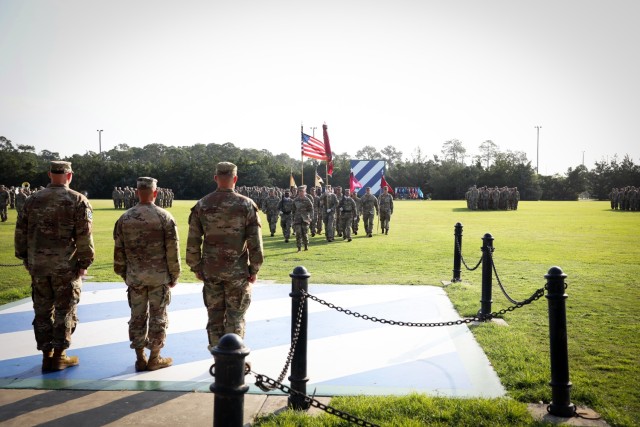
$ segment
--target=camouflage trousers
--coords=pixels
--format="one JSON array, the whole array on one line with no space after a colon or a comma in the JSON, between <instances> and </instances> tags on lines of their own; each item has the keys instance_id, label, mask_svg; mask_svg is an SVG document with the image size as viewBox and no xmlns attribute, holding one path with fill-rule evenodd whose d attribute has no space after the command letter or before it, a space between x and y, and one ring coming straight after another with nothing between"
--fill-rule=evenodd
<instances>
[{"instance_id":1,"label":"camouflage trousers","mask_svg":"<svg viewBox=\"0 0 640 427\"><path fill-rule=\"evenodd\" d=\"M204 302L208 315L207 331L209 344L208 348L210 352L217 344L220 338L227 333L234 333L244 338L245 330L245 314L248 309L251 302L251 296L252 284L245 278L233 280L210 279L205 276L203 291L203 296Z\"/></svg>"},{"instance_id":2,"label":"camouflage trousers","mask_svg":"<svg viewBox=\"0 0 640 427\"><path fill-rule=\"evenodd\" d=\"M351 229L353 222L353 214L350 212L343 212L340 216L340 222L339 227L340 231L339 236L342 235L346 239L351 239Z\"/></svg>"},{"instance_id":3,"label":"camouflage trousers","mask_svg":"<svg viewBox=\"0 0 640 427\"><path fill-rule=\"evenodd\" d=\"M128 286L127 291L127 296L131 314L129 322L129 332L130 348L135 349L147 348L150 349L159 349L163 347L166 341L166 331L168 324L167 308L171 300L170 286L166 285Z\"/></svg>"},{"instance_id":4,"label":"camouflage trousers","mask_svg":"<svg viewBox=\"0 0 640 427\"><path fill-rule=\"evenodd\" d=\"M391 212L386 210L381 210L379 215L381 224L381 227L384 231L384 229L389 230L389 225L391 217Z\"/></svg>"},{"instance_id":5,"label":"camouflage trousers","mask_svg":"<svg viewBox=\"0 0 640 427\"><path fill-rule=\"evenodd\" d=\"M323 213L323 217L325 228L325 235L327 239L327 240L334 239L335 235L335 216L333 211L329 213L324 212L326 213Z\"/></svg>"},{"instance_id":6,"label":"camouflage trousers","mask_svg":"<svg viewBox=\"0 0 640 427\"><path fill-rule=\"evenodd\" d=\"M278 215L277 212L272 213L268 212L267 211L266 217L267 215L267 221L269 225L270 233L275 234L277 230Z\"/></svg>"},{"instance_id":7,"label":"camouflage trousers","mask_svg":"<svg viewBox=\"0 0 640 427\"><path fill-rule=\"evenodd\" d=\"M1 206L0 204L0 218L2 222L7 221L8 217L7 205L6 204L2 204Z\"/></svg>"},{"instance_id":8,"label":"camouflage trousers","mask_svg":"<svg viewBox=\"0 0 640 427\"><path fill-rule=\"evenodd\" d=\"M323 218L322 213L318 212L314 214L314 217L312 230L314 234L321 234L323 229Z\"/></svg>"},{"instance_id":9,"label":"camouflage trousers","mask_svg":"<svg viewBox=\"0 0 640 427\"><path fill-rule=\"evenodd\" d=\"M354 215L352 222L352 230L356 235L359 230L360 216L360 215Z\"/></svg>"},{"instance_id":10,"label":"camouflage trousers","mask_svg":"<svg viewBox=\"0 0 640 427\"><path fill-rule=\"evenodd\" d=\"M372 234L373 232L374 218L374 214L364 213L363 216L363 221L366 235L367 234Z\"/></svg>"},{"instance_id":11,"label":"camouflage trousers","mask_svg":"<svg viewBox=\"0 0 640 427\"><path fill-rule=\"evenodd\" d=\"M294 224L294 228L296 239L296 244L299 250L303 244L306 248L308 245L308 238L309 224L303 222L303 223Z\"/></svg>"},{"instance_id":12,"label":"camouflage trousers","mask_svg":"<svg viewBox=\"0 0 640 427\"><path fill-rule=\"evenodd\" d=\"M67 349L71 343L71 337L77 325L77 306L80 299L82 284L81 278L74 271L54 276L32 276L32 297L35 316L32 324L33 326L38 350L48 351L54 348Z\"/></svg>"},{"instance_id":13,"label":"camouflage trousers","mask_svg":"<svg viewBox=\"0 0 640 427\"><path fill-rule=\"evenodd\" d=\"M281 220L280 224L283 232L284 238L288 240L290 238L292 223L292 215L290 214L285 214L281 216Z\"/></svg>"}]
</instances>

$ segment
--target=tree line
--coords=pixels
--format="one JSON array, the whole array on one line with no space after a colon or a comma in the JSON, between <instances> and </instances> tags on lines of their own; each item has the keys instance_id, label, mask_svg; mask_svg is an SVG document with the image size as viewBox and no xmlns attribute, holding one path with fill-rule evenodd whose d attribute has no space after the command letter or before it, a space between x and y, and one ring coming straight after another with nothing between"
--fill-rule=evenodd
<instances>
[{"instance_id":1,"label":"tree line","mask_svg":"<svg viewBox=\"0 0 640 427\"><path fill-rule=\"evenodd\" d=\"M110 198L114 187L134 186L137 176L152 176L158 179L160 186L172 188L177 199L198 199L214 189L212 176L218 161L230 161L238 165L239 185L288 187L292 171L296 182L300 185L301 172L300 159L295 159L286 154L273 154L265 149L242 149L229 142L222 144L211 143L177 147L158 144L150 144L142 148L121 144L103 153L88 152L63 158L56 152L44 150L37 154L33 146L15 145L7 137L0 136L0 185L17 186L28 181L32 187L46 186L49 180L45 172L51 159L71 161L75 172L72 187L79 191L86 191L90 198ZM394 187L419 187L434 199L463 199L466 191L473 185L490 187L497 186L517 187L523 200L575 200L586 191L592 198L606 199L612 187L640 186L640 167L627 155L620 159L615 155L611 160L599 162L590 170L583 165L568 168L567 173L548 176L538 175L523 152L507 150L503 151L489 139L479 146L479 155L469 158L461 141L455 139L444 142L440 153L429 156L419 147L407 158L393 146L388 146L379 151L374 147L366 145L354 155L333 153L334 171L329 180L332 185L349 185L350 159L367 160L386 160L385 179ZM303 164L305 185L314 186L315 171L324 179L325 163L306 158Z\"/></svg>"}]
</instances>

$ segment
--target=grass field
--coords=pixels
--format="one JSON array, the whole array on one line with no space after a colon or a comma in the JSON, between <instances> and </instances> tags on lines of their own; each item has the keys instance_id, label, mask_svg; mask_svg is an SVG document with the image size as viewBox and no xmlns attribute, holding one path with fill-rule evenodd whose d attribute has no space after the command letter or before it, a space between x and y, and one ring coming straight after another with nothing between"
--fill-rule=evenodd
<instances>
[{"instance_id":1,"label":"grass field","mask_svg":"<svg viewBox=\"0 0 640 427\"><path fill-rule=\"evenodd\" d=\"M544 276L551 266L559 265L568 276L567 301L568 333L573 403L591 406L613 426L640 426L640 246L638 242L640 212L611 212L606 202L521 202L519 211L467 211L462 201L397 202L389 236L367 238L361 233L350 243L339 241L327 243L322 236L312 237L309 251L297 253L294 242L285 244L281 236L271 238L263 225L265 260L258 279L290 284L289 272L301 264L311 273L310 283L437 285L452 278L453 235L455 222L464 224L462 252L468 264L473 267L481 256L482 236L490 232L494 238L496 268L503 284L512 297L521 301L545 284ZM473 328L474 335L490 359L507 390L510 398L495 401L443 399L414 396L403 398L335 398L331 404L370 421L390 425L535 425L523 409L525 402L550 401L547 301L543 298L533 304L506 314L507 328L487 323ZM92 281L120 281L112 269L112 226L121 212L113 210L110 201L94 200L94 236L98 257L89 271ZM468 272L463 267L461 283L449 286L445 289L462 316L474 315L479 308L481 271ZM0 267L0 303L29 296L29 277L22 267ZM340 420L329 415L314 420L299 414L286 413L262 421L262 425L342 425ZM13 256L13 232L15 224L15 211L10 211L9 221L0 224L0 265L18 263ZM193 201L177 201L170 210L179 224L183 256L186 242L188 213ZM493 311L512 305L502 295L494 280ZM185 265L181 283L197 281ZM420 306L415 311L402 320L420 321ZM442 416L435 418L432 409ZM504 408L498 415L496 407Z\"/></svg>"}]
</instances>

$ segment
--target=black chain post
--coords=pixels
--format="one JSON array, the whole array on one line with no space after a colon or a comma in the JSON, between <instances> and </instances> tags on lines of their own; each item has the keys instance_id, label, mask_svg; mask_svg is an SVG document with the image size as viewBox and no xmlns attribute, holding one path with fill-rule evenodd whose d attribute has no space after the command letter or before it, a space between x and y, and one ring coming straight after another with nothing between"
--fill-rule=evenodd
<instances>
[{"instance_id":1,"label":"black chain post","mask_svg":"<svg viewBox=\"0 0 640 427\"><path fill-rule=\"evenodd\" d=\"M215 360L215 373L214 382L209 389L215 394L214 401L214 412L213 423L214 427L243 427L244 407L244 395L250 387L244 383L245 373L245 358L249 353L249 349L245 347L241 338L237 334L230 333L223 336L211 352Z\"/></svg>"},{"instance_id":2,"label":"black chain post","mask_svg":"<svg viewBox=\"0 0 640 427\"><path fill-rule=\"evenodd\" d=\"M483 247L481 248L483 253L482 264L482 283L481 308L477 316L483 318L491 313L492 303L492 272L493 274L492 263L493 241L494 239L490 233L486 233L483 238Z\"/></svg>"},{"instance_id":3,"label":"black chain post","mask_svg":"<svg viewBox=\"0 0 640 427\"><path fill-rule=\"evenodd\" d=\"M307 334L308 312L307 299L300 296L308 293L308 279L310 275L304 266L297 266L290 275L292 279L292 291L290 295L292 299L292 307L291 311L292 315L291 335L292 341L297 333L297 340L291 365L291 374L289 378L292 390L296 391L306 396L306 385L308 381L307 372ZM288 402L288 406L295 410L308 410L311 404L298 394L289 395ZM299 316L299 324L296 326L296 320ZM298 317L300 310L302 311Z\"/></svg>"},{"instance_id":4,"label":"black chain post","mask_svg":"<svg viewBox=\"0 0 640 427\"><path fill-rule=\"evenodd\" d=\"M462 246L462 235L463 225L459 222L455 224L454 231L454 253L453 276L451 282L455 283L461 281L461 268Z\"/></svg>"},{"instance_id":5,"label":"black chain post","mask_svg":"<svg viewBox=\"0 0 640 427\"><path fill-rule=\"evenodd\" d=\"M547 291L549 324L550 346L551 376L550 384L552 391L552 400L547 409L551 415L562 417L571 417L575 415L575 407L570 400L570 391L572 384L569 379L569 371L566 314L566 300L568 296L565 292L565 278L567 277L559 267L551 267L545 277L547 281Z\"/></svg>"}]
</instances>

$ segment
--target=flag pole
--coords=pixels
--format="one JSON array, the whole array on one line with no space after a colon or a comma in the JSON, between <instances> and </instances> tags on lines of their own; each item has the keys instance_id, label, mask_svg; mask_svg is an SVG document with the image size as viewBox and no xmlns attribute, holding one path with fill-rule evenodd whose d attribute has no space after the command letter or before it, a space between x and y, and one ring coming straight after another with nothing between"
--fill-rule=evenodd
<instances>
[{"instance_id":1,"label":"flag pole","mask_svg":"<svg viewBox=\"0 0 640 427\"><path fill-rule=\"evenodd\" d=\"M304 156L302 150L301 151L301 185L304 185ZM303 131L303 125L301 121L301 137L304 132Z\"/></svg>"}]
</instances>

